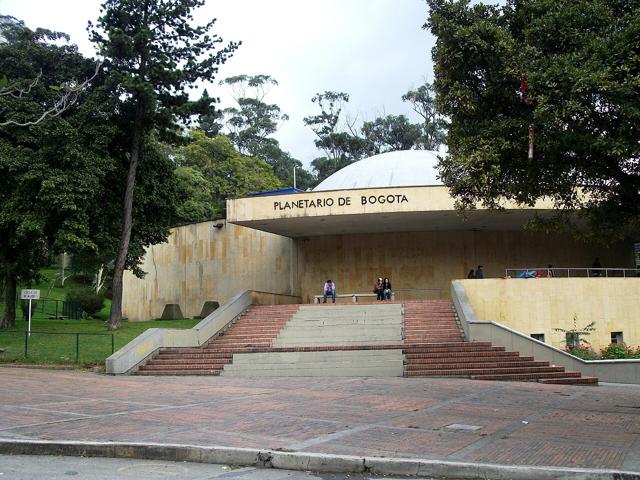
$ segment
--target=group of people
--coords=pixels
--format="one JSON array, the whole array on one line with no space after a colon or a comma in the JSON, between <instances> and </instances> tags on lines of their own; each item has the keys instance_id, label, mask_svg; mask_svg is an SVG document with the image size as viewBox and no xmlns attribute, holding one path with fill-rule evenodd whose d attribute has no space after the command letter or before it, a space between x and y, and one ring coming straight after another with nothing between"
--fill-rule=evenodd
<instances>
[{"instance_id":1,"label":"group of people","mask_svg":"<svg viewBox=\"0 0 640 480\"><path fill-rule=\"evenodd\" d=\"M379 277L374 285L373 289L373 293L377 294L377 301L391 300L392 294L392 287L390 281L386 276L385 278Z\"/></svg>"},{"instance_id":2,"label":"group of people","mask_svg":"<svg viewBox=\"0 0 640 480\"><path fill-rule=\"evenodd\" d=\"M379 277L375 283L373 289L373 293L375 293L378 301L391 300L392 296L392 287L390 281L387 277L383 278ZM330 278L324 283L323 294L323 303L327 303L327 298L331 298L333 303L335 303L336 291L336 285Z\"/></svg>"},{"instance_id":3,"label":"group of people","mask_svg":"<svg viewBox=\"0 0 640 480\"><path fill-rule=\"evenodd\" d=\"M483 265L478 265L477 269L474 272L474 269L471 269L468 274L467 278L470 279L483 279L484 277Z\"/></svg>"}]
</instances>

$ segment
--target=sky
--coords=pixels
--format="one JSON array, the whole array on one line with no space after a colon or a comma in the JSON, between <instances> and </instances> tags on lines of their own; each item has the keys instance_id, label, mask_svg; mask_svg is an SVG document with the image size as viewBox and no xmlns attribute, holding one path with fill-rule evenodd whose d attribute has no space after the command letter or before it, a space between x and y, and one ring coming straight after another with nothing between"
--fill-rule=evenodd
<instances>
[{"instance_id":1,"label":"sky","mask_svg":"<svg viewBox=\"0 0 640 480\"><path fill-rule=\"evenodd\" d=\"M232 100L226 88L217 84L220 79L239 74L269 74L280 83L268 93L265 102L277 104L291 118L282 124L275 136L283 148L309 168L310 161L320 155L314 145L315 134L303 124L303 116L319 114L319 108L310 101L315 93L330 90L350 93L350 102L344 107L350 118L360 121L375 119L378 115L403 114L418 122L409 104L401 101L402 94L426 81L432 82L433 75L430 51L434 43L433 35L421 28L428 16L425 0L207 0L205 5L195 11L195 21L202 24L214 17L218 20L213 31L225 40L242 41L240 48L219 70L218 76L205 85L210 95L220 97L223 107L232 106ZM86 32L87 22L97 20L101 0L0 0L0 12L23 20L29 28L43 27L68 33L84 55L96 55Z\"/></svg>"}]
</instances>

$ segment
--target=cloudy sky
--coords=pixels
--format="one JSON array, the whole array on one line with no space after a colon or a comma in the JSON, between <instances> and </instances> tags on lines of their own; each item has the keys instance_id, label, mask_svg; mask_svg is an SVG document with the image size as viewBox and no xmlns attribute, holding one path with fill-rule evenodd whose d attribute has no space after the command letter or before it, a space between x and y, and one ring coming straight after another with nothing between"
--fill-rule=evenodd
<instances>
[{"instance_id":1,"label":"cloudy sky","mask_svg":"<svg viewBox=\"0 0 640 480\"><path fill-rule=\"evenodd\" d=\"M276 136L284 149L307 165L318 155L313 142L315 134L301 123L304 116L317 113L317 108L310 100L316 92L328 90L344 91L350 94L351 99L345 110L359 120L371 120L382 114L404 114L415 119L408 104L401 102L401 94L425 81L433 81L430 54L434 38L421 28L427 16L425 0L207 0L205 6L196 11L196 19L203 23L211 18L217 18L216 33L226 40L242 41L242 45L233 57L221 67L218 76L208 88L210 94L221 97L224 106L230 105L230 98L223 88L217 85L219 79L238 74L268 74L279 80L279 86L271 90L265 101L278 104L291 118L281 126ZM86 25L89 20L95 21L99 13L101 0L0 0L0 12L20 18L29 28L43 27L68 33L84 54L93 56L94 51L87 38Z\"/></svg>"}]
</instances>

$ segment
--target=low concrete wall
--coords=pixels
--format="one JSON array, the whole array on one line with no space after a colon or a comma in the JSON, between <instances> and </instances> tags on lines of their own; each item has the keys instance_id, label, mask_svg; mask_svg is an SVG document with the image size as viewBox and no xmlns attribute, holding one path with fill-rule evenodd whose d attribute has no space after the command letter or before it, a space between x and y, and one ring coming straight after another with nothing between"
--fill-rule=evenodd
<instances>
[{"instance_id":1,"label":"low concrete wall","mask_svg":"<svg viewBox=\"0 0 640 480\"><path fill-rule=\"evenodd\" d=\"M224 328L250 306L252 302L252 291L246 290L236 295L196 325L190 329L165 329L155 328L149 329L106 359L106 372L110 374L123 374L128 373L145 361L161 348L172 347L199 347Z\"/></svg>"},{"instance_id":2,"label":"low concrete wall","mask_svg":"<svg viewBox=\"0 0 640 480\"><path fill-rule=\"evenodd\" d=\"M538 341L517 331L492 321L477 321L474 309L467 296L463 281L453 281L451 285L452 298L466 338L471 341L479 341L490 342L497 346L503 346L508 350L516 351L526 356L533 356L537 360L547 361L552 365L563 366L566 370L579 371L584 376L597 376L601 382L640 384L640 360L609 360L587 361L578 358L543 342Z\"/></svg>"},{"instance_id":3,"label":"low concrete wall","mask_svg":"<svg viewBox=\"0 0 640 480\"><path fill-rule=\"evenodd\" d=\"M494 321L528 335L543 334L546 343L563 350L566 343L565 333L554 329L561 328L567 330L580 329L594 321L595 330L583 338L598 350L610 344L612 332L622 332L626 345L636 345L640 343L640 310L637 305L640 294L640 277L616 278L590 278L489 279L478 280L460 280L479 321Z\"/></svg>"}]
</instances>

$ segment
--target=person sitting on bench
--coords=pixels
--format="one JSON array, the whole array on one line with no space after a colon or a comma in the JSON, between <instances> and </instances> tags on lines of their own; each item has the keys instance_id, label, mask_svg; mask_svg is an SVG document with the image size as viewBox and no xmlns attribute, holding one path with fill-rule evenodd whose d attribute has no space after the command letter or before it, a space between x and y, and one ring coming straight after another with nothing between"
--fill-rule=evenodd
<instances>
[{"instance_id":1,"label":"person sitting on bench","mask_svg":"<svg viewBox=\"0 0 640 480\"><path fill-rule=\"evenodd\" d=\"M324 285L323 293L323 297L324 299L323 303L327 303L327 297L329 294L332 298L332 303L335 303L335 285L332 281L331 279L328 279Z\"/></svg>"}]
</instances>

